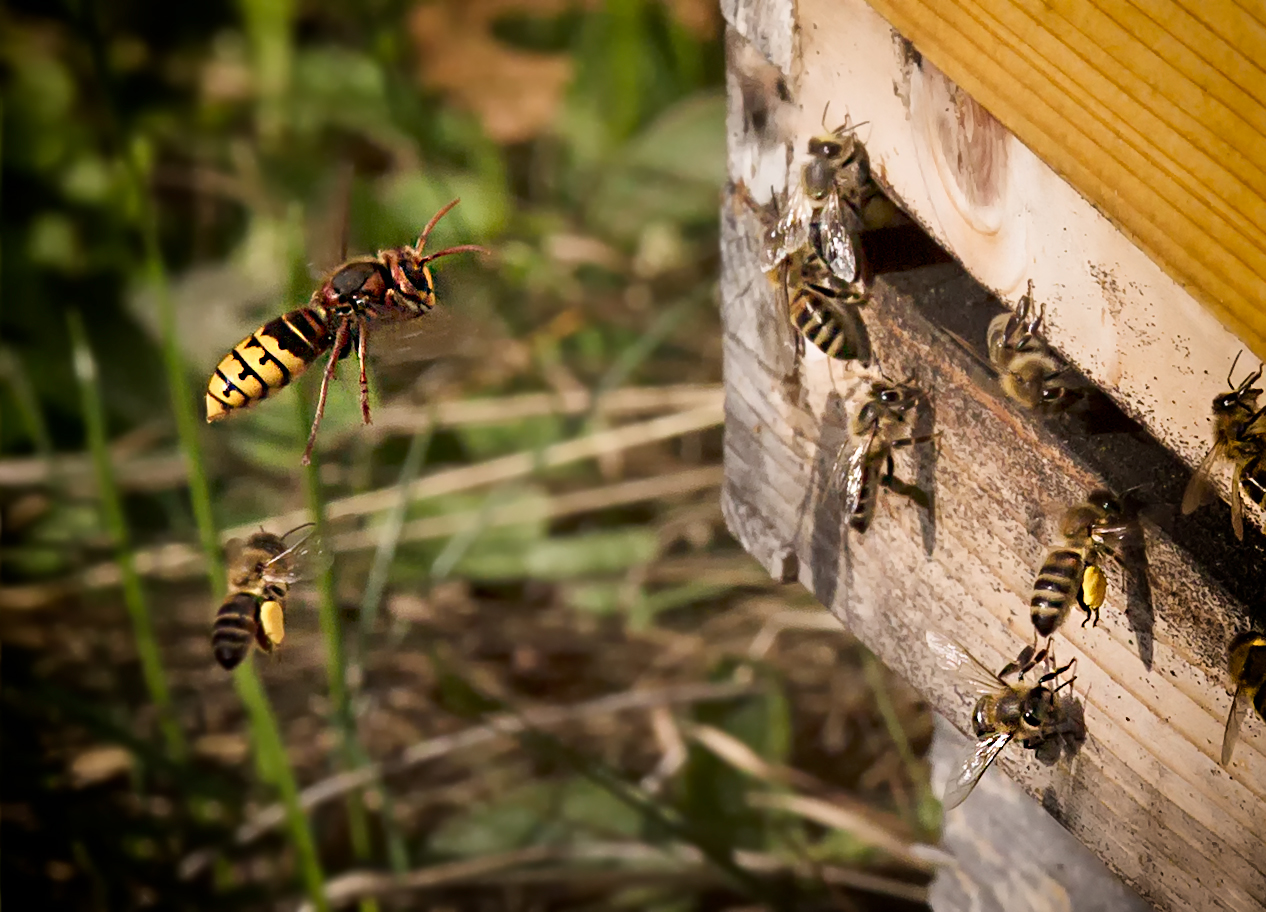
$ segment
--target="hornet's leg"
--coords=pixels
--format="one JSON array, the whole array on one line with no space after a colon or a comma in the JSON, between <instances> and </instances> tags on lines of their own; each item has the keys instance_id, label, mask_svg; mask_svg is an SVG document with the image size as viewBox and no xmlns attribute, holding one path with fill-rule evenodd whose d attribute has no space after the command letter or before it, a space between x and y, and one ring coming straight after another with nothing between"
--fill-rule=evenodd
<instances>
[{"instance_id":1,"label":"hornet's leg","mask_svg":"<svg viewBox=\"0 0 1266 912\"><path fill-rule=\"evenodd\" d=\"M368 324L365 318L360 318L358 328L358 341L357 354L360 370L359 378L360 390L360 401L363 420L363 424L367 425L371 424L368 388L365 360Z\"/></svg>"},{"instance_id":2,"label":"hornet's leg","mask_svg":"<svg viewBox=\"0 0 1266 912\"><path fill-rule=\"evenodd\" d=\"M301 460L302 465L310 465L310 456L313 449L318 429L323 417L330 382L334 375L339 354L346 342L349 331L350 318L344 318L339 324L327 366L322 379L316 412L307 444Z\"/></svg>"}]
</instances>

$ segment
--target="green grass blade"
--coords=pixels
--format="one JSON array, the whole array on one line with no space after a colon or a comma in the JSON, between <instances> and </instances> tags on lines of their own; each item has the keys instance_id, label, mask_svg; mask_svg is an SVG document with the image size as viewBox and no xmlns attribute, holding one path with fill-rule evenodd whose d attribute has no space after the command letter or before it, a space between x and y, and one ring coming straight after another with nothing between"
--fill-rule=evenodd
<instances>
[{"instance_id":1,"label":"green grass blade","mask_svg":"<svg viewBox=\"0 0 1266 912\"><path fill-rule=\"evenodd\" d=\"M188 466L190 498L213 589L218 594L223 592L224 568L208 479L199 438L199 427L202 422L190 385L187 367L182 356L178 339L174 304L159 244L157 218L147 188L149 146L139 137L132 145L128 162L136 198L144 251L144 265L147 279L157 301L167 382L181 450Z\"/></svg>"},{"instance_id":2,"label":"green grass blade","mask_svg":"<svg viewBox=\"0 0 1266 912\"><path fill-rule=\"evenodd\" d=\"M325 646L327 681L332 710L332 723L337 733L343 769L355 769L365 753L359 743L349 697L342 627L335 590L333 568L331 564L324 569L317 581L319 604L319 624ZM310 463L302 471L305 495L314 524L314 534L322 540L329 540L320 474L320 454L314 451ZM367 815L361 791L354 791L347 796L349 832L354 856L361 862L368 862L373 854ZM309 280L300 245L296 244L291 261L290 301L296 304L304 298ZM294 395L297 422L296 429L299 441L308 439L314 414L309 408L307 395ZM364 898L360 904L361 912L377 912L378 904L374 898ZM297 205L291 214L292 227L297 230L303 220ZM294 230L291 236L300 237L302 231ZM298 393L307 392L308 384Z\"/></svg>"},{"instance_id":3,"label":"green grass blade","mask_svg":"<svg viewBox=\"0 0 1266 912\"><path fill-rule=\"evenodd\" d=\"M134 638L144 680L152 701L159 711L159 724L170 753L176 758L183 759L187 753L183 735L175 716L150 613L136 568L128 529L107 446L105 413L100 393L96 362L89 345L81 316L77 310L72 310L68 316L75 375L79 386L84 420L97 477L105 526L114 543L117 561L122 574L125 604L131 620Z\"/></svg>"},{"instance_id":4,"label":"green grass blade","mask_svg":"<svg viewBox=\"0 0 1266 912\"><path fill-rule=\"evenodd\" d=\"M141 213L147 273L158 302L168 383L180 446L189 470L190 495L213 592L220 597L226 589L225 569L198 430L200 421L176 334L175 311L159 246L156 220L143 178L145 171L145 146L138 144L133 146L132 172ZM276 788L286 808L290 836L307 893L317 909L328 909L324 891L324 876L308 821L298 802L298 792L276 719L252 661L240 664L234 675L234 685L248 713L257 764L265 780Z\"/></svg>"},{"instance_id":5,"label":"green grass blade","mask_svg":"<svg viewBox=\"0 0 1266 912\"><path fill-rule=\"evenodd\" d=\"M323 912L329 909L324 890L324 876L307 817L299 803L299 793L273 711L252 660L240 664L234 674L234 685L249 715L257 763L268 781L276 787L285 809L290 838L297 856L296 860L309 898L314 907Z\"/></svg>"}]
</instances>

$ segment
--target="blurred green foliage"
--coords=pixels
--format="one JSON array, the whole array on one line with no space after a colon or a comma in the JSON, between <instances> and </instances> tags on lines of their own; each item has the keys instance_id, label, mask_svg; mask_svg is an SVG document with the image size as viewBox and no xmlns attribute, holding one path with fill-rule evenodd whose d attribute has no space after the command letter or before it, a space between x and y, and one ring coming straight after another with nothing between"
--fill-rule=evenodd
<instances>
[{"instance_id":1,"label":"blurred green foliage","mask_svg":"<svg viewBox=\"0 0 1266 912\"><path fill-rule=\"evenodd\" d=\"M718 206L725 179L723 54L716 12L707 31L658 0L555 3L241 0L235 4L17 0L0 12L0 67L4 80L0 182L0 451L8 458L82 453L87 430L76 389L65 315L77 310L98 363L103 436L116 450L177 452L159 328L159 291L146 259L145 214L152 210L187 374L199 410L208 374L235 341L292 305L296 261L318 277L350 252L411 244L432 213L460 195L430 244L484 243L496 256L446 258L436 268L440 309L456 321L436 353L380 359L371 399L426 414L431 400L535 391L719 381L719 336L714 308ZM5 645L5 745L62 730L70 743L103 741L131 751L134 792L72 791L63 753L6 755L5 803L38 782L39 851L79 871L54 893L71 908L127 907L153 894L187 909L209 905L205 889L176 879L176 865L198 846L232 853L232 831L261 793L258 773L176 758L161 748L136 664L105 648L106 634L80 648L97 684L90 697L53 679L67 659ZM662 523L681 498L561 523L544 518L553 492L607 483L611 469L583 463L483 492L448 494L363 518L390 560L366 589L353 661L369 663L373 618L386 589L428 599L443 579L504 597L496 624L511 626L538 609L541 587L585 629L648 632L671 611L718 606L737 585L723 581L646 581L641 571L672 553L708 550L712 539L666 538ZM457 809L396 852L389 811L377 815L370 859L341 849L346 819L310 814L324 863L403 867L539 844L584 844L587 839L693 842L724 871L735 848L841 857L827 836L750 805L747 792L767 787L693 744L682 769L657 800L615 780L610 768L534 734L522 741L546 777L508 782L502 791ZM197 540L193 508L183 483L124 486L107 531L94 492L64 482L70 461L58 461L31 491L0 490L2 583L62 583L128 538L143 545ZM219 526L257 522L303 502L296 463L303 444L302 403L272 401L201 433ZM332 388L318 451L325 473L308 476L313 501L397 485L407 434L361 435L354 367L345 361ZM522 418L430 432L410 473L532 452L602 426L600 415ZM766 685L759 694L683 710L780 764L793 755L793 712L778 675L742 665ZM523 105L497 77L482 70L489 41L505 54L559 60L568 75L549 117L515 138L499 137L491 111ZM431 633L437 617L393 632L420 635L434 710L471 720L507 704L464 676L479 659ZM273 692L293 763L314 779L345 761L292 748L299 723L340 723L326 695L343 689L340 668L318 681L304 670ZM222 864L214 902L235 908L293 897L302 850L245 874ZM533 507L538 518L504 526L480 521L450 541L390 541L405 521L510 507ZM200 617L196 649L164 641L164 656L197 654L198 669L172 690L187 729L216 729L204 717L205 618ZM460 92L426 69L433 42L454 45L471 70ZM698 434L688 459L667 448L639 470L717 461L716 438ZM327 639L349 640L354 614L327 583L323 608ZM161 634L175 635L175 591L145 580ZM48 890L48 875L13 861L6 829L6 887ZM640 683L627 657L598 657L602 682ZM673 893L627 891L629 907L682 908ZM704 655L696 664L717 680L730 680L741 663ZM275 398L312 396L317 370ZM240 702L215 736L245 729ZM359 563L340 563L340 584L361 584ZM349 165L355 176L343 213L338 178ZM348 684L350 699L373 703L360 676ZM216 601L202 589L190 596L203 616ZM423 12L450 30L420 34ZM110 597L70 615L74 628Z\"/></svg>"}]
</instances>

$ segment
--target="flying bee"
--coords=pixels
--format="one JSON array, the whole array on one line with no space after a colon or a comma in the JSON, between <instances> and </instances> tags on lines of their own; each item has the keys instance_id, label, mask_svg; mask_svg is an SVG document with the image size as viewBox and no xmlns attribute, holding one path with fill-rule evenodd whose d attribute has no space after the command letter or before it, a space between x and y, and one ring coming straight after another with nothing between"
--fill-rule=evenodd
<instances>
[{"instance_id":1,"label":"flying bee","mask_svg":"<svg viewBox=\"0 0 1266 912\"><path fill-rule=\"evenodd\" d=\"M1243 495L1259 506L1266 506L1266 423L1261 422L1266 408L1258 409L1257 402L1262 390L1252 386L1262 375L1262 367L1251 373L1237 386L1231 380L1238 358L1238 353L1228 374L1227 381L1230 391L1214 398L1212 406L1214 421L1214 442L1189 483L1182 502L1182 513L1188 514L1211 499L1213 469L1224 459L1231 461L1234 466L1230 489L1230 499L1233 530L1238 539L1243 540Z\"/></svg>"},{"instance_id":2,"label":"flying bee","mask_svg":"<svg viewBox=\"0 0 1266 912\"><path fill-rule=\"evenodd\" d=\"M1228 650L1228 666L1231 678L1237 687L1225 728L1220 763L1225 767L1229 766L1234 747L1238 739L1242 721L1251 705L1262 719L1266 719L1266 634L1249 631L1238 635L1231 643Z\"/></svg>"},{"instance_id":3,"label":"flying bee","mask_svg":"<svg viewBox=\"0 0 1266 912\"><path fill-rule=\"evenodd\" d=\"M841 282L812 250L805 249L796 252L781 265L782 281L778 286L779 302L785 302L791 323L801 339L806 340L829 357L846 361L855 360L866 366L872 358L869 336L858 308L866 299L854 286Z\"/></svg>"},{"instance_id":4,"label":"flying bee","mask_svg":"<svg viewBox=\"0 0 1266 912\"><path fill-rule=\"evenodd\" d=\"M956 641L930 629L926 634L927 644L937 656L939 667L953 672L966 683L970 683L979 695L972 712L972 727L977 741L970 754L960 762L946 784L942 799L946 812L962 803L1005 746L1014 739L1019 739L1024 748L1037 752L1058 736L1076 731L1079 724L1068 715L1056 700L1058 692L1073 683L1075 677L1058 684L1052 684L1075 665L1074 660L1045 674L1032 685L1005 680L1005 674L1017 664L1011 662L1002 673L993 673Z\"/></svg>"},{"instance_id":5,"label":"flying bee","mask_svg":"<svg viewBox=\"0 0 1266 912\"><path fill-rule=\"evenodd\" d=\"M997 316L990 323L986 336L989 361L997 371L1002 388L1009 398L1026 408L1045 413L1053 413L1068 407L1078 396L1077 392L1061 380L1068 367L1058 358L1039 334L1044 317L1044 305L1037 307L1033 304L1032 283L1030 279L1027 293L1020 299L1016 312Z\"/></svg>"},{"instance_id":6,"label":"flying bee","mask_svg":"<svg viewBox=\"0 0 1266 912\"><path fill-rule=\"evenodd\" d=\"M366 340L371 324L395 323L419 318L434 309L436 298L429 262L460 252L488 252L478 245L460 245L424 255L423 250L434 225L460 201L455 199L435 214L422 231L415 245L380 250L376 256L352 259L337 268L312 295L307 305L269 321L240 342L221 360L210 379L205 398L207 422L219 421L235 411L250 407L290 383L327 351L331 352L321 384L316 413L301 463L308 464L324 410L329 386L338 361L355 351L360 365L360 401L364 424L371 423L365 362Z\"/></svg>"},{"instance_id":7,"label":"flying bee","mask_svg":"<svg viewBox=\"0 0 1266 912\"><path fill-rule=\"evenodd\" d=\"M1099 563L1107 554L1119 554L1119 546L1130 528L1119 500L1108 491L1096 490L1090 493L1086 501L1067 510L1059 522L1063 543L1049 550L1035 580L1030 600L1032 624L1040 636L1049 637L1063 623L1074 602L1087 614L1082 626L1093 618L1097 626L1100 608L1106 597L1106 577Z\"/></svg>"},{"instance_id":8,"label":"flying bee","mask_svg":"<svg viewBox=\"0 0 1266 912\"><path fill-rule=\"evenodd\" d=\"M845 461L842 452L832 472L833 481L842 474L844 486L844 512L851 528L860 534L866 533L873 519L881 485L927 505L927 496L921 490L895 479L894 449L932 441L933 435L899 437L900 433L908 429L911 413L922 394L908 382L897 384L881 381L872 384L867 400L858 412L853 425L853 435L858 441Z\"/></svg>"},{"instance_id":9,"label":"flying bee","mask_svg":"<svg viewBox=\"0 0 1266 912\"><path fill-rule=\"evenodd\" d=\"M292 545L286 545L286 538L313 524L308 523L279 536L261 530L244 540L232 539L226 545L228 595L217 612L211 635L212 650L218 663L228 671L236 667L249 653L252 641L264 652L270 652L284 640L285 600L292 584L315 574L324 560L324 551L318 538L312 532Z\"/></svg>"}]
</instances>

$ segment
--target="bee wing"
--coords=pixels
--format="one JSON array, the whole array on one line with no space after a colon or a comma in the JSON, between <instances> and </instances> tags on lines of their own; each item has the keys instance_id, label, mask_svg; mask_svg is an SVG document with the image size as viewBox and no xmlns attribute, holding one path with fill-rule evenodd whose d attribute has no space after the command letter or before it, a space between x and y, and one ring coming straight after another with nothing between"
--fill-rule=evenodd
<instances>
[{"instance_id":1,"label":"bee wing","mask_svg":"<svg viewBox=\"0 0 1266 912\"><path fill-rule=\"evenodd\" d=\"M761 269L767 272L777 267L786 257L808 244L808 225L812 207L801 183L797 181L789 192L786 209L775 225L766 235L761 252Z\"/></svg>"},{"instance_id":2,"label":"bee wing","mask_svg":"<svg viewBox=\"0 0 1266 912\"><path fill-rule=\"evenodd\" d=\"M1243 540L1243 503L1241 481L1244 463L1237 461L1232 475L1230 500L1233 530L1238 540Z\"/></svg>"},{"instance_id":3,"label":"bee wing","mask_svg":"<svg viewBox=\"0 0 1266 912\"><path fill-rule=\"evenodd\" d=\"M971 792L983 774L993 762L1012 737L1012 732L999 732L976 744L971 753L959 766L956 772L946 783L942 799L943 810L947 811L961 804Z\"/></svg>"},{"instance_id":4,"label":"bee wing","mask_svg":"<svg viewBox=\"0 0 1266 912\"><path fill-rule=\"evenodd\" d=\"M845 467L844 480L844 499L843 512L845 516L850 516L857 511L862 496L866 462L872 446L877 430L872 430L870 434L852 451Z\"/></svg>"},{"instance_id":5,"label":"bee wing","mask_svg":"<svg viewBox=\"0 0 1266 912\"><path fill-rule=\"evenodd\" d=\"M1004 686L996 674L985 666L954 639L934 630L928 630L926 634L926 642L938 659L938 667L955 673L961 680L974 685L981 693L994 693Z\"/></svg>"},{"instance_id":6,"label":"bee wing","mask_svg":"<svg viewBox=\"0 0 1266 912\"><path fill-rule=\"evenodd\" d=\"M842 203L838 192L833 191L827 194L827 199L818 218L818 253L834 275L846 282L857 280L859 260L855 245L855 235L845 219L844 212L848 207Z\"/></svg>"},{"instance_id":7,"label":"bee wing","mask_svg":"<svg viewBox=\"0 0 1266 912\"><path fill-rule=\"evenodd\" d=\"M310 533L285 551L273 558L264 565L262 576L265 582L289 584L313 578L323 572L329 565L332 559L332 555L322 539L314 533Z\"/></svg>"},{"instance_id":8,"label":"bee wing","mask_svg":"<svg viewBox=\"0 0 1266 912\"><path fill-rule=\"evenodd\" d=\"M1221 753L1221 764L1224 768L1229 766L1234 747L1238 739L1242 721L1252 701L1248 688L1241 685L1236 690L1231 709L1226 723Z\"/></svg>"},{"instance_id":9,"label":"bee wing","mask_svg":"<svg viewBox=\"0 0 1266 912\"><path fill-rule=\"evenodd\" d=\"M1182 503L1181 510L1183 514L1188 514L1211 500L1212 489L1211 478L1213 469L1219 462L1224 454L1224 446L1219 440L1210 449L1195 472L1186 489Z\"/></svg>"}]
</instances>

